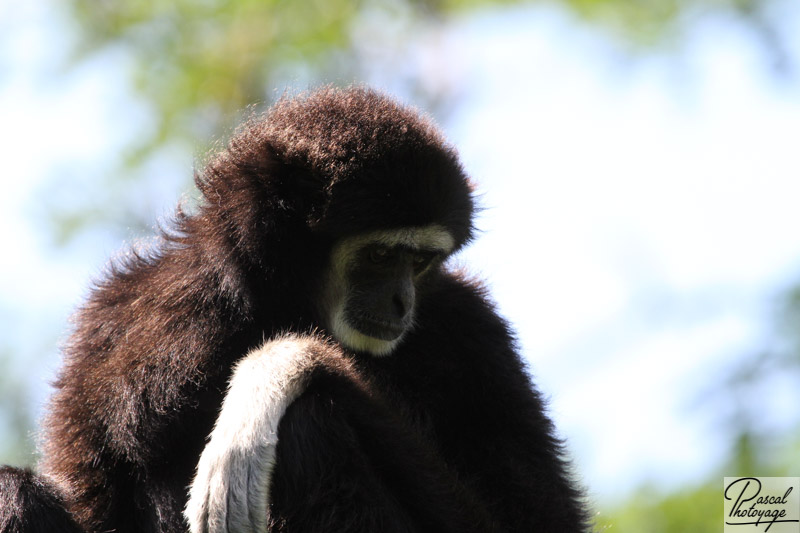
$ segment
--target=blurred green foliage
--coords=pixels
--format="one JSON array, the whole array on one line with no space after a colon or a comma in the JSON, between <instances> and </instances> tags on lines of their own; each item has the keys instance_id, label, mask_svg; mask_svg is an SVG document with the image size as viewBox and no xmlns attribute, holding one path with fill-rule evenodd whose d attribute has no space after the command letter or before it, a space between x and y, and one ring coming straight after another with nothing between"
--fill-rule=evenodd
<instances>
[{"instance_id":1,"label":"blurred green foliage","mask_svg":"<svg viewBox=\"0 0 800 533\"><path fill-rule=\"evenodd\" d=\"M742 427L742 432L736 440L732 455L727 463L720 471L698 486L682 487L672 492L664 492L649 486L642 487L625 502L601 511L596 518L596 530L609 533L620 532L653 533L716 533L721 531L723 522L723 477L748 476L774 477L797 476L800 469L800 431L796 431L789 443L776 455L767 458L759 450L768 449L775 443L765 436L757 437Z\"/></svg>"},{"instance_id":2,"label":"blurred green foliage","mask_svg":"<svg viewBox=\"0 0 800 533\"><path fill-rule=\"evenodd\" d=\"M526 3L512 0L267 0L161 0L116 2L112 0L68 0L67 5L79 27L79 40L75 57L80 58L111 47L121 47L133 58L132 82L145 99L156 107L160 124L146 146L154 146L174 135L188 135L196 139L196 120L186 115L200 115L213 122L269 97L283 67L302 65L304 70L315 73L315 78L348 76L357 70L359 55L351 53L359 47L371 47L373 43L353 42L353 29L355 25L404 20L419 24L445 22L450 16L471 9ZM760 27L771 2L766 0L548 0L571 10L586 21L605 27L632 42L655 44L673 35L691 16L711 12L729 12ZM341 53L341 57L331 65L332 57ZM414 36L411 30L406 36L410 42Z\"/></svg>"},{"instance_id":3,"label":"blurred green foliage","mask_svg":"<svg viewBox=\"0 0 800 533\"><path fill-rule=\"evenodd\" d=\"M602 512L597 516L596 530L609 533L621 532L642 533L717 533L721 531L723 522L722 495L722 477L699 487L685 489L669 494L664 494L651 487L643 487L629 500L617 508L607 512Z\"/></svg>"},{"instance_id":4,"label":"blurred green foliage","mask_svg":"<svg viewBox=\"0 0 800 533\"><path fill-rule=\"evenodd\" d=\"M127 82L147 106L150 126L137 134L100 188L110 195L105 204L121 206L130 205L131 192L124 178L136 177L146 163L163 147L206 145L220 133L230 131L248 106L269 104L285 87L300 88L322 82L345 83L369 78L364 58L375 48L406 50L425 27L444 24L454 16L482 8L535 3L508 0L131 0L66 0L64 5L76 24L78 40L73 58L76 62L102 52L115 51L129 65ZM742 18L755 28L764 28L771 0L539 0L539 4L561 6L589 24L603 28L623 42L646 48L673 41L682 27L704 13L725 13ZM117 211L93 212L92 206L73 201L69 212L57 201L47 205L62 243L94 224L122 223ZM421 85L409 89L426 109L447 96L415 92ZM375 42L359 42L357 29L369 26ZM141 226L143 221L127 219L128 225ZM136 217L136 210L124 215Z\"/></svg>"}]
</instances>

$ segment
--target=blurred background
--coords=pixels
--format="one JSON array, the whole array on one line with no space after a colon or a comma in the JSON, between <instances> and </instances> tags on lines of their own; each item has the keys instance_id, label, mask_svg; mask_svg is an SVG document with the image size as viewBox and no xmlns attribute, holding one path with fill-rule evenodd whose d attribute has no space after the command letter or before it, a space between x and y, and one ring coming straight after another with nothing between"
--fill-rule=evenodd
<instances>
[{"instance_id":1,"label":"blurred background","mask_svg":"<svg viewBox=\"0 0 800 533\"><path fill-rule=\"evenodd\" d=\"M191 172L248 112L264 108L281 96L324 84L369 83L431 113L460 151L467 170L479 185L482 236L456 260L489 282L501 313L516 325L523 354L544 394L595 510L599 530L642 532L720 531L722 518L722 476L800 476L800 4L795 0L543 0L532 2L477 0L176 0L170 1L0 0L0 425L0 464L35 465L35 427L59 364L59 345L69 333L69 317L113 254L167 220L179 200L192 200Z\"/></svg>"}]
</instances>

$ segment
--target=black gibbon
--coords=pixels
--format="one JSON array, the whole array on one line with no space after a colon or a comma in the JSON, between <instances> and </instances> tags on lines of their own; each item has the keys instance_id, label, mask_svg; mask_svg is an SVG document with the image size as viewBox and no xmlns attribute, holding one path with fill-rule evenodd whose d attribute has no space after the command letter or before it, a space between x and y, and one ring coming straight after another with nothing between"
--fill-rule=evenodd
<instances>
[{"instance_id":1,"label":"black gibbon","mask_svg":"<svg viewBox=\"0 0 800 533\"><path fill-rule=\"evenodd\" d=\"M284 100L238 129L225 150L213 157L195 179L203 198L191 213L180 211L149 252L131 252L115 260L80 308L43 426L41 475L9 468L0 471L2 531L54 531L47 521L66 531L165 532L577 532L589 529L585 505L572 480L540 395L525 372L508 325L497 315L480 284L447 267L446 259L471 240L474 209L471 186L454 151L428 119L369 88L327 89Z\"/></svg>"}]
</instances>

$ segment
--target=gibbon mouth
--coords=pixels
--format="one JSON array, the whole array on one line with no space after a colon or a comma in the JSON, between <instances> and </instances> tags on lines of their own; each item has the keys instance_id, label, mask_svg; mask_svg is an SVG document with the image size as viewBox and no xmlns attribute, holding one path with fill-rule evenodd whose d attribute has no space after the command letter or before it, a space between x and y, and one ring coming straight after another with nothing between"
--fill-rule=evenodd
<instances>
[{"instance_id":1,"label":"gibbon mouth","mask_svg":"<svg viewBox=\"0 0 800 533\"><path fill-rule=\"evenodd\" d=\"M405 329L401 323L395 323L371 317L362 316L360 317L355 317L351 325L361 333L367 336L386 341L391 341L397 339L403 333Z\"/></svg>"}]
</instances>

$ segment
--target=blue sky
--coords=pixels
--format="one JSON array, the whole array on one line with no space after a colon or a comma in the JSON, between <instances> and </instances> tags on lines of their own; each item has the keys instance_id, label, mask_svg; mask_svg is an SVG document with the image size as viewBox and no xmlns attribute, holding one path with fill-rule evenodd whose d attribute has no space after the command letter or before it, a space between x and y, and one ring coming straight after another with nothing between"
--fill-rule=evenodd
<instances>
[{"instance_id":1,"label":"blue sky","mask_svg":"<svg viewBox=\"0 0 800 533\"><path fill-rule=\"evenodd\" d=\"M534 16L476 20L455 32L453 48L463 52L472 98L451 129L472 173L481 185L489 208L480 224L487 232L467 259L490 279L501 309L517 325L525 352L567 435L590 486L606 497L646 479L669 486L707 476L730 442L721 430L725 399L700 400L716 380L742 356L754 353L771 341L770 321L775 299L785 287L800 280L800 152L800 92L796 83L775 81L746 34L733 24L705 22L691 35L678 58L659 54L621 65L614 47L555 13L538 13ZM763 430L769 434L798 421L796 378L772 381L761 398Z\"/></svg>"},{"instance_id":2,"label":"blue sky","mask_svg":"<svg viewBox=\"0 0 800 533\"><path fill-rule=\"evenodd\" d=\"M800 91L796 80L776 80L750 36L732 20L702 21L674 55L662 52L631 59L598 33L582 27L558 10L541 8L460 18L443 29L424 29L404 54L405 70L456 92L458 108L442 125L479 187L485 209L478 224L484 233L459 260L489 283L501 311L517 328L522 350L541 389L550 397L553 416L575 455L577 468L596 500L614 499L647 479L667 487L698 479L712 470L729 443L719 424L726 399L699 402L702 395L734 362L769 343L775 298L800 278ZM91 180L139 129L146 126L146 109L127 92L123 83L124 57L104 55L65 75L55 70L71 36L48 2L32 2L19 7L0 3L0 136L5 161L0 212L0 247L8 252L0 263L0 342L19 347L19 364L35 383L37 403L47 397L46 383L59 363L54 341L41 334L67 330L67 317L105 261L122 243L101 231L91 240L65 250L50 249L38 205L50 179L63 180L74 194L97 196ZM800 419L796 381L774 378L758 400L764 404L763 430L777 434ZM178 153L164 174L170 178L151 190L163 215L175 204L204 139L199 139L195 152ZM373 82L391 87L391 73L376 64ZM25 358L43 350L49 354L44 360ZM800 51L800 34L790 46ZM788 13L797 22L800 10Z\"/></svg>"}]
</instances>

